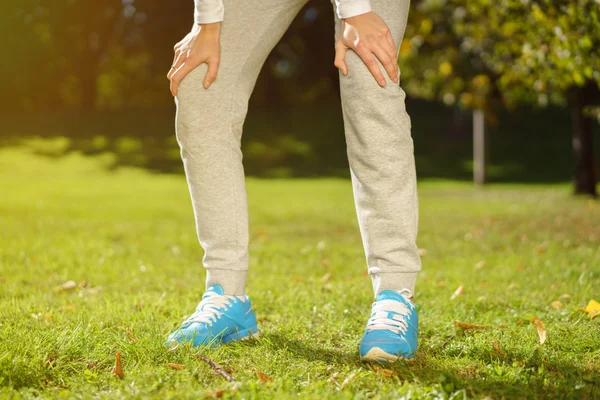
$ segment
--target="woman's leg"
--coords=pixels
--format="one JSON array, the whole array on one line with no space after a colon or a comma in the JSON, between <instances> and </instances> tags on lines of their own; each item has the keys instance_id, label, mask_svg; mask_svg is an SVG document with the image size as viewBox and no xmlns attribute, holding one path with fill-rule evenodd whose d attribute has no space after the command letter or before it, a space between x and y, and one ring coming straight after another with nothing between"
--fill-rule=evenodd
<instances>
[{"instance_id":1,"label":"woman's leg","mask_svg":"<svg viewBox=\"0 0 600 400\"><path fill-rule=\"evenodd\" d=\"M350 49L346 54L348 77L339 72L343 115L348 155L358 219L367 260L368 271L372 279L375 296L385 289L397 290L409 289L413 294L418 273L422 269L416 241L418 222L418 208L415 165L411 132L411 123L405 107L405 93L400 86L391 80L379 60L378 64L386 79L385 88L379 85L359 56ZM405 31L409 7L409 0L371 0L373 11L381 17L390 30L398 51ZM335 15L335 39L341 33L341 21Z\"/></svg>"},{"instance_id":2,"label":"woman's leg","mask_svg":"<svg viewBox=\"0 0 600 400\"><path fill-rule=\"evenodd\" d=\"M182 80L177 97L176 131L192 201L199 241L204 250L203 264L207 271L207 287L217 283L222 286L226 295L240 295L244 293L248 266L248 224L246 191L242 161L241 142L242 130L248 108L248 102L260 71L268 55L285 32L296 15L308 0L224 0L225 14L221 27L221 58L216 80L207 90L203 88L202 83L207 71L207 64L202 64Z\"/></svg>"}]
</instances>

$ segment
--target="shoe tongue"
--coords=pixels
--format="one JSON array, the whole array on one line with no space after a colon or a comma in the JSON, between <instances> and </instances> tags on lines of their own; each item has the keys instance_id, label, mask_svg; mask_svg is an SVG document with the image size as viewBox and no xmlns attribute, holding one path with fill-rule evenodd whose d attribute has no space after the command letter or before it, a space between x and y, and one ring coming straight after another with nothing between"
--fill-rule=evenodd
<instances>
[{"instance_id":1,"label":"shoe tongue","mask_svg":"<svg viewBox=\"0 0 600 400\"><path fill-rule=\"evenodd\" d=\"M406 304L408 303L408 300L399 292L392 290L384 290L379 293L379 294L376 299L377 301L384 300L391 300L400 301Z\"/></svg>"},{"instance_id":2,"label":"shoe tongue","mask_svg":"<svg viewBox=\"0 0 600 400\"><path fill-rule=\"evenodd\" d=\"M203 299L210 296L219 295L224 295L224 291L221 285L217 284L214 284L207 289L203 296Z\"/></svg>"}]
</instances>

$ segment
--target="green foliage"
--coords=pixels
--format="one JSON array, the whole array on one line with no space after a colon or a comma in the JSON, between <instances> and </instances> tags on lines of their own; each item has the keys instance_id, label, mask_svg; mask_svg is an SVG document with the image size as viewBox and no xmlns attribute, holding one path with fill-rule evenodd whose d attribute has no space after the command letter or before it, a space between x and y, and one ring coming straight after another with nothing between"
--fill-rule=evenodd
<instances>
[{"instance_id":1,"label":"green foliage","mask_svg":"<svg viewBox=\"0 0 600 400\"><path fill-rule=\"evenodd\" d=\"M417 3L410 15L410 23L401 53L401 69L405 78L404 86L410 94L419 97L442 100L447 104L456 104L468 107L483 107L498 90L507 106L530 102L544 107L550 103L564 104L567 91L574 86L582 87L591 81L598 86L600 78L600 8L596 0L559 1L545 0L534 1L526 0L424 0Z\"/></svg>"},{"instance_id":2,"label":"green foliage","mask_svg":"<svg viewBox=\"0 0 600 400\"><path fill-rule=\"evenodd\" d=\"M455 1L435 0L424 0L416 3L409 15L409 22L400 53L400 67L403 79L402 85L409 94L416 97L441 101L448 105L456 104L469 108L485 108L494 93L495 76L481 58L481 52L486 50L472 38L465 35L462 22L465 17L467 10ZM479 33L486 34L485 30Z\"/></svg>"},{"instance_id":3,"label":"green foliage","mask_svg":"<svg viewBox=\"0 0 600 400\"><path fill-rule=\"evenodd\" d=\"M582 87L591 82L600 86L600 4L594 0L556 1L549 0L527 1L520 0L476 1L458 0L467 11L461 24L456 25L466 37L472 38L476 46L489 49L480 54L487 67L500 77L496 83L503 94L505 102L511 105L522 102L535 103L542 106L552 103L564 104L569 90L573 87ZM493 47L486 43L493 41Z\"/></svg>"}]
</instances>

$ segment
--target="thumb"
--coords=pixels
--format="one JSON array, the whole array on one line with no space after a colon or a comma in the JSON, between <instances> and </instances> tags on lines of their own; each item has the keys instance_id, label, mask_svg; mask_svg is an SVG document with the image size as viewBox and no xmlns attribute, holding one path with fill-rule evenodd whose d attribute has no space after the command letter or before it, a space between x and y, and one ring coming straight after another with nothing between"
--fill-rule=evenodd
<instances>
[{"instance_id":1,"label":"thumb","mask_svg":"<svg viewBox=\"0 0 600 400\"><path fill-rule=\"evenodd\" d=\"M345 61L345 55L349 48L346 46L340 41L336 46L336 51L334 64L337 68L341 70L345 77L348 73L347 68Z\"/></svg>"},{"instance_id":2,"label":"thumb","mask_svg":"<svg viewBox=\"0 0 600 400\"><path fill-rule=\"evenodd\" d=\"M210 59L212 60L207 60L208 69L205 77L203 85L205 89L208 89L212 83L216 78L219 64L219 60L217 59Z\"/></svg>"}]
</instances>

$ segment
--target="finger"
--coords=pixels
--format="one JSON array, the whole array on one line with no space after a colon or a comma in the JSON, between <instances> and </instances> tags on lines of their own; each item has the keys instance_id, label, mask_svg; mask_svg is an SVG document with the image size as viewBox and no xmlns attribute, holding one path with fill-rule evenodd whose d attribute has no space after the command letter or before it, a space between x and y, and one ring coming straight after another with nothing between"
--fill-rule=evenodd
<instances>
[{"instance_id":1,"label":"finger","mask_svg":"<svg viewBox=\"0 0 600 400\"><path fill-rule=\"evenodd\" d=\"M204 81L203 86L206 90L212 83L216 79L219 63L219 59L210 59L212 60L207 60L208 68Z\"/></svg>"},{"instance_id":2,"label":"finger","mask_svg":"<svg viewBox=\"0 0 600 400\"><path fill-rule=\"evenodd\" d=\"M394 42L392 35L390 30L389 29L386 35L387 43L388 41L391 51L391 56L395 65L395 74L396 78L393 82L398 83L399 78L399 74L398 59L399 49Z\"/></svg>"},{"instance_id":3,"label":"finger","mask_svg":"<svg viewBox=\"0 0 600 400\"><path fill-rule=\"evenodd\" d=\"M336 52L335 56L334 65L335 66L340 70L341 70L345 77L348 73L346 62L345 64L345 55L349 48L347 47L340 41L336 46Z\"/></svg>"},{"instance_id":4,"label":"finger","mask_svg":"<svg viewBox=\"0 0 600 400\"><path fill-rule=\"evenodd\" d=\"M386 81L373 54L368 50L360 50L357 53L360 57L376 80L381 86L385 86Z\"/></svg>"},{"instance_id":5,"label":"finger","mask_svg":"<svg viewBox=\"0 0 600 400\"><path fill-rule=\"evenodd\" d=\"M168 79L172 79L172 78L175 73L181 66L186 60L188 57L188 52L186 51L180 51L178 55L173 64L168 74L167 75Z\"/></svg>"},{"instance_id":6,"label":"finger","mask_svg":"<svg viewBox=\"0 0 600 400\"><path fill-rule=\"evenodd\" d=\"M173 96L177 95L178 90L180 83L187 74L195 68L200 62L195 62L189 58L174 72L171 78L171 85L170 83L171 92Z\"/></svg>"},{"instance_id":7,"label":"finger","mask_svg":"<svg viewBox=\"0 0 600 400\"><path fill-rule=\"evenodd\" d=\"M391 31L389 30L388 30L386 35L385 36L390 48L390 56L391 56L397 59L398 55L399 49L394 42Z\"/></svg>"},{"instance_id":8,"label":"finger","mask_svg":"<svg viewBox=\"0 0 600 400\"><path fill-rule=\"evenodd\" d=\"M397 71L397 65L394 60L385 50L379 43L373 43L371 47L372 51L375 55L380 61L384 67L390 78L396 83L397 76L396 78Z\"/></svg>"}]
</instances>

